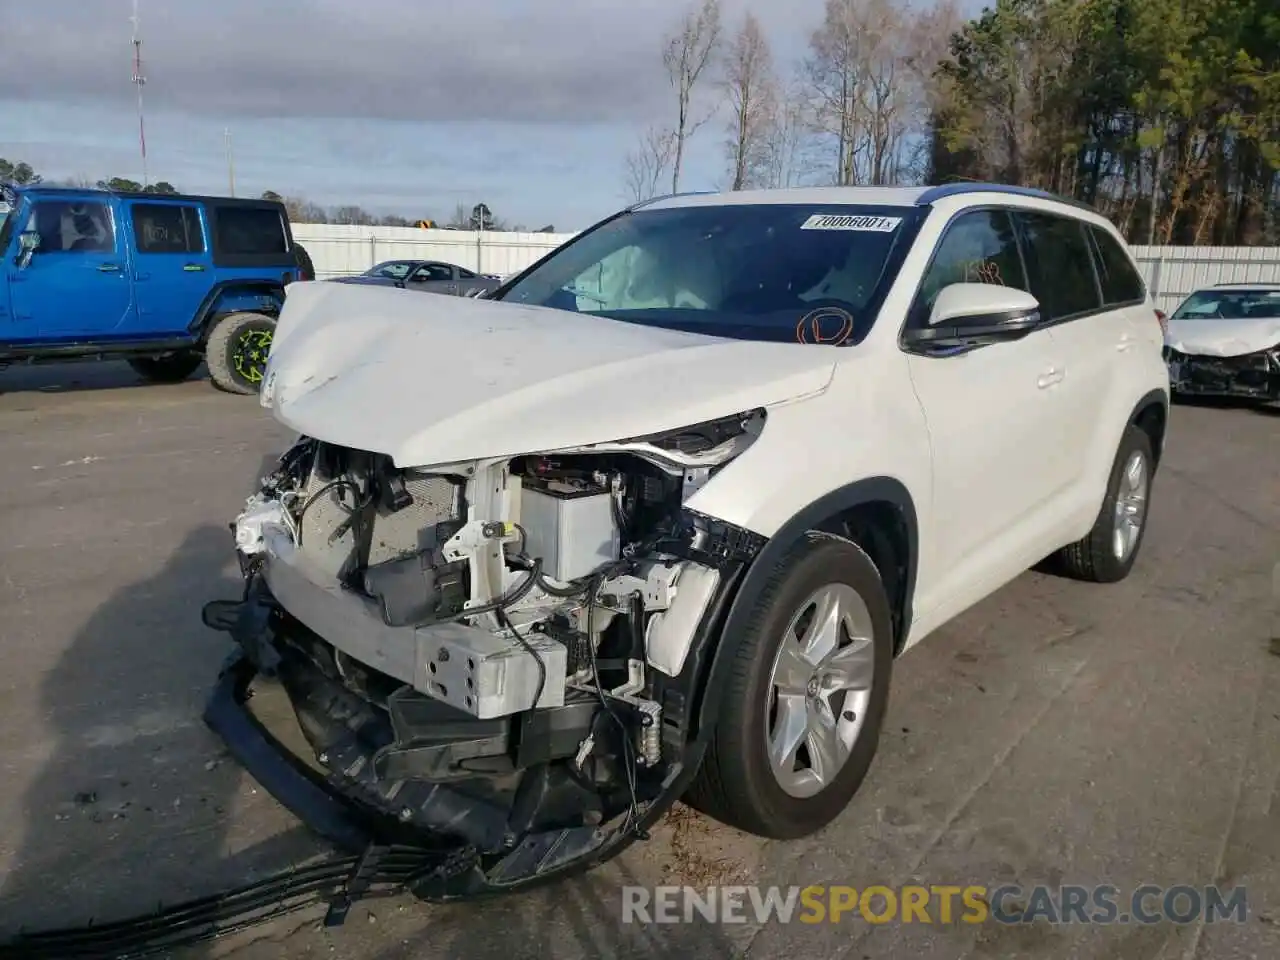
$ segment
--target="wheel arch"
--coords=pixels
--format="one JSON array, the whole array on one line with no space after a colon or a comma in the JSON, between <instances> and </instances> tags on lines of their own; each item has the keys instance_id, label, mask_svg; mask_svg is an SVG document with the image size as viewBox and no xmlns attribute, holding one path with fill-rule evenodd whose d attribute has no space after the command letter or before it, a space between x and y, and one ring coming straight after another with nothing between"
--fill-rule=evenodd
<instances>
[{"instance_id":1,"label":"wheel arch","mask_svg":"<svg viewBox=\"0 0 1280 960\"><path fill-rule=\"evenodd\" d=\"M219 318L228 314L245 312L260 313L274 318L279 312L284 300L284 287L282 283L270 280L233 279L216 282L211 288L197 309L189 327L190 333L202 342L206 339ZM263 303L263 298L269 298L274 302L270 305Z\"/></svg>"},{"instance_id":2,"label":"wheel arch","mask_svg":"<svg viewBox=\"0 0 1280 960\"><path fill-rule=\"evenodd\" d=\"M1167 432L1169 407L1170 403L1168 394L1164 390L1156 389L1145 394L1135 406L1129 420L1129 424L1137 427L1147 434L1151 442L1153 461L1153 470L1158 467L1162 458L1164 443Z\"/></svg>"},{"instance_id":3,"label":"wheel arch","mask_svg":"<svg viewBox=\"0 0 1280 960\"><path fill-rule=\"evenodd\" d=\"M771 536L745 572L729 606L701 690L697 724L700 731L708 730L714 719L731 669L735 644L733 638L741 634L754 603L777 563L808 531L815 530L840 535L858 544L877 566L889 596L894 625L894 656L902 651L910 628L919 552L918 513L913 499L903 483L892 477L880 476L859 480L829 492L798 511Z\"/></svg>"}]
</instances>

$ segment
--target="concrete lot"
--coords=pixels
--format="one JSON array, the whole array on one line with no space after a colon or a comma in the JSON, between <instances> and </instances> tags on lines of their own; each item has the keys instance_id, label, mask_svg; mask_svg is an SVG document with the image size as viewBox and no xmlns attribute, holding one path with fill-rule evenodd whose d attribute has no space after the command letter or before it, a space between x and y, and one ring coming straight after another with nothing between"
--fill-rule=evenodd
<instances>
[{"instance_id":1,"label":"concrete lot","mask_svg":"<svg viewBox=\"0 0 1280 960\"><path fill-rule=\"evenodd\" d=\"M1119 960L1280 957L1280 658L1266 652L1278 622L1272 580L1280 554L1280 415L1231 408L1179 406L1158 484L1144 554L1131 580L1113 587L1092 587L1029 573L907 655L897 666L887 735L865 788L835 825L814 839L789 845L757 842L683 812L648 843L584 879L502 903L444 908L393 900L357 907L342 930L322 931L314 914L299 914L182 957L402 959L427 956L494 958L704 956L887 958L1071 957ZM221 395L199 380L172 387L139 386L125 367L107 365L0 372L0 610L5 658L0 690L0 932L138 913L156 902L207 893L317 854L315 841L229 762L199 720L202 703L228 645L198 620L203 601L236 591L227 525L262 465L288 437L248 399ZM857 919L834 926L622 926L619 884L742 882L772 884L1112 884L1126 891L1142 883L1248 885L1249 917L1245 924L1072 927L869 925Z\"/></svg>"}]
</instances>

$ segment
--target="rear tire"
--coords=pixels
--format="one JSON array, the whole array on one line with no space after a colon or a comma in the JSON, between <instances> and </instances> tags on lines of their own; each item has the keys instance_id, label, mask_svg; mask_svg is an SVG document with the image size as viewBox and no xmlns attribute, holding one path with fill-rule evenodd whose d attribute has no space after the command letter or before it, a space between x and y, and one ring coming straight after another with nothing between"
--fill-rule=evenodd
<instances>
[{"instance_id":1,"label":"rear tire","mask_svg":"<svg viewBox=\"0 0 1280 960\"><path fill-rule=\"evenodd\" d=\"M1145 535L1155 463L1149 435L1131 423L1123 434L1112 468L1103 503L1092 529L1084 538L1060 550L1054 559L1063 573L1075 579L1099 583L1119 582L1128 576L1139 553Z\"/></svg>"},{"instance_id":2,"label":"rear tire","mask_svg":"<svg viewBox=\"0 0 1280 960\"><path fill-rule=\"evenodd\" d=\"M305 248L300 245L294 244L295 257L301 280L308 281L315 279L315 271L313 262Z\"/></svg>"},{"instance_id":3,"label":"rear tire","mask_svg":"<svg viewBox=\"0 0 1280 960\"><path fill-rule=\"evenodd\" d=\"M220 318L215 324L206 344L206 360L212 381L216 387L226 392L243 395L254 395L259 391L277 320L267 315L255 313L233 313Z\"/></svg>"},{"instance_id":4,"label":"rear tire","mask_svg":"<svg viewBox=\"0 0 1280 960\"><path fill-rule=\"evenodd\" d=\"M817 832L843 811L863 781L876 752L887 701L893 657L891 609L876 566L856 544L830 535L810 533L776 567L753 605L743 636L721 640L735 644L731 673L705 759L684 799L689 805L733 827L769 839L796 839ZM827 642L809 646L823 603L830 603L836 629L821 634L834 639L840 658L823 657L819 651L833 649ZM790 738L785 735L790 717L798 720ZM851 684L842 690L833 679L848 678ZM797 649L803 652L800 660L786 658Z\"/></svg>"},{"instance_id":5,"label":"rear tire","mask_svg":"<svg viewBox=\"0 0 1280 960\"><path fill-rule=\"evenodd\" d=\"M178 383L186 380L199 366L203 359L199 353L192 351L181 351L156 357L146 357L132 358L127 361L133 370L142 378L152 383Z\"/></svg>"}]
</instances>

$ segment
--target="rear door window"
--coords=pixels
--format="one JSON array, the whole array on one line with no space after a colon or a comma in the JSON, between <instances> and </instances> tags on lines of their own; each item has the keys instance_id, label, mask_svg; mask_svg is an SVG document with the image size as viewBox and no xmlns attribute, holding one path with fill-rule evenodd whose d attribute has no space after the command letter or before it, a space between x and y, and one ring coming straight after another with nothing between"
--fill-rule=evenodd
<instances>
[{"instance_id":1,"label":"rear door window","mask_svg":"<svg viewBox=\"0 0 1280 960\"><path fill-rule=\"evenodd\" d=\"M1073 218L1036 212L1020 211L1018 215L1022 225L1027 246L1033 293L1040 302L1043 314L1051 321L1063 320L1101 308L1103 304L1091 248L1083 223Z\"/></svg>"},{"instance_id":2,"label":"rear door window","mask_svg":"<svg viewBox=\"0 0 1280 960\"><path fill-rule=\"evenodd\" d=\"M137 203L132 206L132 223L137 251L142 254L161 254L166 253L193 254L205 252L205 243L197 207L193 205Z\"/></svg>"}]
</instances>

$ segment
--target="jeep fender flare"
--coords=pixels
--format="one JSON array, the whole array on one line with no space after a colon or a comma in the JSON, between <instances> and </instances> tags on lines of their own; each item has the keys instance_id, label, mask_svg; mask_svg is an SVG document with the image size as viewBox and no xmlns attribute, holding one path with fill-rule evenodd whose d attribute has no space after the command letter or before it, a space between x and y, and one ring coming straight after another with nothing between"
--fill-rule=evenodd
<instances>
[{"instance_id":1,"label":"jeep fender flare","mask_svg":"<svg viewBox=\"0 0 1280 960\"><path fill-rule=\"evenodd\" d=\"M217 308L224 295L230 292L241 292L271 296L283 304L284 297L284 284L275 281L256 279L230 279L217 282L207 293L198 307L188 328L190 335L195 339L203 341L209 332L213 321L217 315ZM248 308L237 308L234 312L243 312ZM257 308L252 312L263 312L261 308Z\"/></svg>"},{"instance_id":2,"label":"jeep fender flare","mask_svg":"<svg viewBox=\"0 0 1280 960\"><path fill-rule=\"evenodd\" d=\"M907 536L906 578L901 614L901 636L895 638L895 650L900 649L910 629L919 552L918 516L915 504L907 488L896 478L877 476L856 481L831 491L803 508L786 521L766 543L747 569L731 600L721 629L712 633L707 639L715 644L700 692L696 728L701 740L713 726L732 667L733 655L750 613L768 578L785 554L811 530L819 529L832 519L854 508L875 503L887 503L899 511Z\"/></svg>"}]
</instances>

